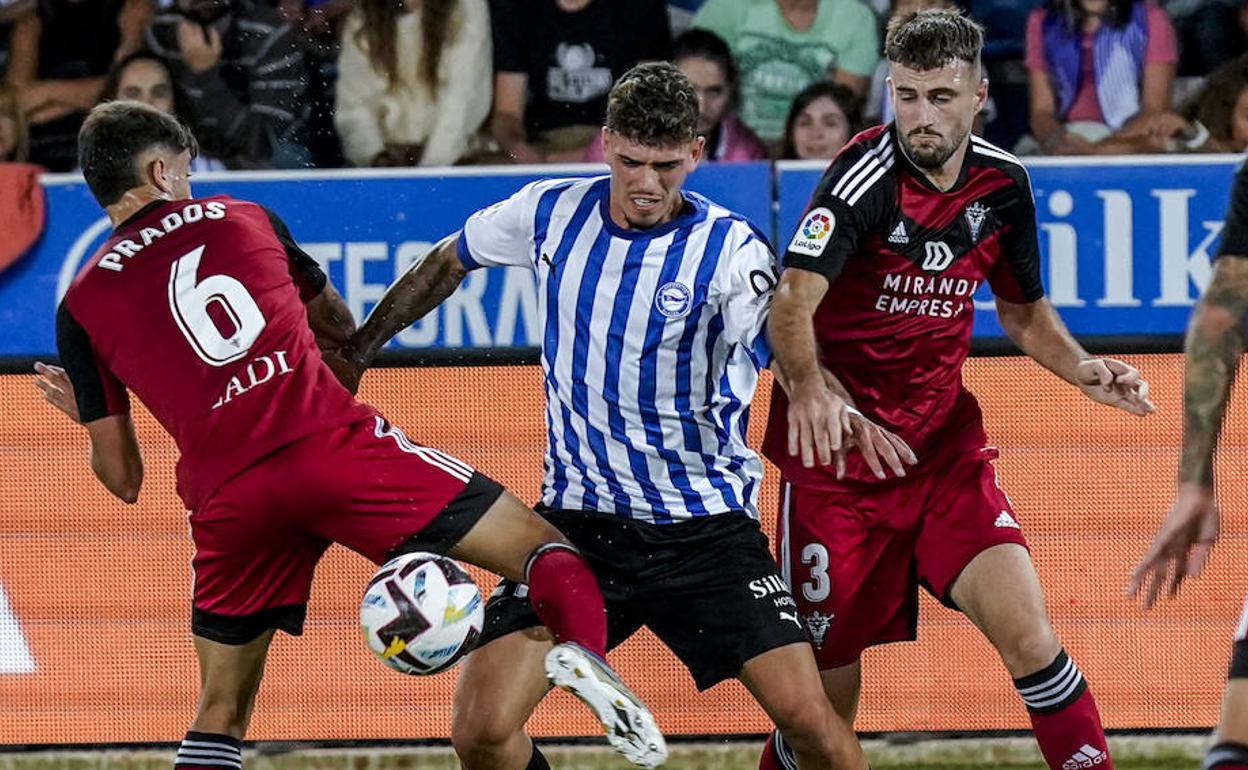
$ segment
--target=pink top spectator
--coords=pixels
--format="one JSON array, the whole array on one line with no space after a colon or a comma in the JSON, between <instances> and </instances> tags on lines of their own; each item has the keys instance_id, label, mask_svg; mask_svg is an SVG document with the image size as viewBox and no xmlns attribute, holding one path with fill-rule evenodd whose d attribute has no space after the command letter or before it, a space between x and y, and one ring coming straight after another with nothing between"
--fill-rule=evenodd
<instances>
[{"instance_id":1,"label":"pink top spectator","mask_svg":"<svg viewBox=\"0 0 1248 770\"><path fill-rule=\"evenodd\" d=\"M757 136L734 115L726 115L720 123L719 138L713 153L711 147L707 147L707 160L733 162L763 160L769 158L766 149ZM605 162L601 133L598 133L586 149L585 158L586 162Z\"/></svg>"},{"instance_id":2,"label":"pink top spectator","mask_svg":"<svg viewBox=\"0 0 1248 770\"><path fill-rule=\"evenodd\" d=\"M1100 106L1095 86L1092 50L1094 35L1086 32L1082 37L1079 76L1079 87L1074 100L1066 115L1057 116L1064 122L1088 121L1102 123L1107 123ZM1176 63L1178 59L1176 36L1172 23L1165 11L1153 3L1146 3L1147 41L1145 45L1144 65L1159 63ZM1036 8L1028 17L1026 32L1026 67L1031 70L1049 71L1045 53L1043 25L1046 12L1044 8Z\"/></svg>"}]
</instances>

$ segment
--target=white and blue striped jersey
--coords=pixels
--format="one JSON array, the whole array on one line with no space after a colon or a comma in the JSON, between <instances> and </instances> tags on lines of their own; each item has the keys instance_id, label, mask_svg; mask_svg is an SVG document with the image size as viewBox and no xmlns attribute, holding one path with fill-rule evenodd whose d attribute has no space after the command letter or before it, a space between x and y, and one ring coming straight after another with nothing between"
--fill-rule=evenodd
<instances>
[{"instance_id":1,"label":"white and blue striped jersey","mask_svg":"<svg viewBox=\"0 0 1248 770\"><path fill-rule=\"evenodd\" d=\"M596 178L543 180L527 185L511 197L469 217L458 240L459 257L467 267L524 265L537 275L548 436L542 503L551 508L593 510L661 524L737 510L757 518L756 500L763 466L744 438L759 370L771 360L764 325L779 270L767 241L743 217L687 191L683 212L671 222L644 231L619 228L608 216L609 177Z\"/></svg>"}]
</instances>

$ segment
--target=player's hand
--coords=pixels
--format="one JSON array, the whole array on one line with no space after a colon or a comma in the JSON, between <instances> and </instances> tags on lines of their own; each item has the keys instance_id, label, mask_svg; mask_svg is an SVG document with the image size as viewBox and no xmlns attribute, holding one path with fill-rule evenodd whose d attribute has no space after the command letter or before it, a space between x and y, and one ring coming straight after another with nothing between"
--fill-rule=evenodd
<instances>
[{"instance_id":1,"label":"player's hand","mask_svg":"<svg viewBox=\"0 0 1248 770\"><path fill-rule=\"evenodd\" d=\"M1121 361L1110 358L1090 358L1080 362L1076 370L1076 378L1080 389L1093 401L1120 408L1132 414L1143 417L1155 412L1155 406L1147 399L1149 387L1135 368Z\"/></svg>"},{"instance_id":2,"label":"player's hand","mask_svg":"<svg viewBox=\"0 0 1248 770\"><path fill-rule=\"evenodd\" d=\"M799 456L804 467L814 467L815 463L824 466L831 464L836 453L840 452L852 436L852 429L848 403L821 381L805 387L794 385L790 398L788 413L788 448L790 456Z\"/></svg>"},{"instance_id":3,"label":"player's hand","mask_svg":"<svg viewBox=\"0 0 1248 770\"><path fill-rule=\"evenodd\" d=\"M79 412L72 383L62 367L37 362L33 365L36 372L34 384L41 392L45 400L67 415L72 420L76 423L80 422Z\"/></svg>"},{"instance_id":4,"label":"player's hand","mask_svg":"<svg viewBox=\"0 0 1248 770\"><path fill-rule=\"evenodd\" d=\"M177 38L180 51L187 66L193 73L202 73L216 66L220 59L223 47L220 34L214 26L206 26L184 18L178 23Z\"/></svg>"},{"instance_id":5,"label":"player's hand","mask_svg":"<svg viewBox=\"0 0 1248 770\"><path fill-rule=\"evenodd\" d=\"M882 479L886 477L885 464L897 478L906 477L905 467L917 464L917 456L902 438L873 422L851 407L849 411L852 436L835 457L837 479L843 479L846 469L846 457L850 448L857 446L868 466L877 478Z\"/></svg>"},{"instance_id":6,"label":"player's hand","mask_svg":"<svg viewBox=\"0 0 1248 770\"><path fill-rule=\"evenodd\" d=\"M1138 598L1144 609L1152 608L1164 587L1169 598L1175 597L1183 580L1189 577L1197 577L1203 569L1219 534L1220 516L1212 490L1197 484L1183 483L1179 487L1175 500L1145 553L1131 575L1127 588L1127 595Z\"/></svg>"}]
</instances>

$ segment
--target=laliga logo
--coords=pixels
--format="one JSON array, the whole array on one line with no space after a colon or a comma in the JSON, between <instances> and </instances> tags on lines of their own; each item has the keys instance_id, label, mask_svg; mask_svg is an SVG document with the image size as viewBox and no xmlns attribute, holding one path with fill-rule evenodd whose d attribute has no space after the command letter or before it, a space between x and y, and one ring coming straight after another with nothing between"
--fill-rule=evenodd
<instances>
[{"instance_id":1,"label":"laliga logo","mask_svg":"<svg viewBox=\"0 0 1248 770\"><path fill-rule=\"evenodd\" d=\"M826 237L832 228L832 223L830 218L830 214L820 213L820 211L815 211L806 220L803 225L803 235L810 240L821 240Z\"/></svg>"}]
</instances>

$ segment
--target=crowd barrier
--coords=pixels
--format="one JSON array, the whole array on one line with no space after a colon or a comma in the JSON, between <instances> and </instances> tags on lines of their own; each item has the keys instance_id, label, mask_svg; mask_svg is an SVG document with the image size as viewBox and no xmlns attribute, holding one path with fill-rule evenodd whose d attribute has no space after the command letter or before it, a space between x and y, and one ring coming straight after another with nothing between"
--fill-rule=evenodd
<instances>
[{"instance_id":1,"label":"crowd barrier","mask_svg":"<svg viewBox=\"0 0 1248 770\"><path fill-rule=\"evenodd\" d=\"M1122 593L1127 574L1171 496L1180 434L1182 365L1179 355L1130 356L1151 380L1159 412L1144 421L1090 402L1028 361L1009 357L971 359L965 377L984 405L990 434L1001 449L999 471L1034 551L1056 630L1090 681L1109 728L1206 728L1214 723L1232 636L1248 580L1243 517L1248 499L1248 402L1233 400L1220 459L1224 531L1206 575L1184 588L1178 600L1144 615ZM198 678L189 637L189 540L183 511L173 491L174 448L145 411L135 413L148 470L139 503L129 507L109 498L87 469L85 435L42 402L27 375L0 378L0 744L99 743L174 741L181 737L194 707ZM250 737L260 740L447 739L455 673L404 679L370 658L356 627L357 604L372 567L353 554L333 548L319 569L305 637L276 639ZM361 392L417 440L454 452L532 501L538 491L544 435L540 371L534 366L373 370ZM999 661L965 619L925 598L917 643L891 645L868 652L859 728L866 731L971 731L1023 729L1028 719ZM671 735L763 733L768 723L737 683L726 683L699 695L679 664L647 634L640 634L611 657L655 711L660 725ZM596 735L595 726L576 703L559 692L545 702L529 725L537 736ZM777 478L768 466L761 504L768 533L774 528ZM750 435L756 446L766 418L766 381L754 412Z\"/></svg>"},{"instance_id":2,"label":"crowd barrier","mask_svg":"<svg viewBox=\"0 0 1248 770\"><path fill-rule=\"evenodd\" d=\"M1236 160L1228 156L1037 161L1028 164L1035 193L1045 283L1050 296L1076 335L1174 335L1183 329L1190 306L1207 281ZM510 169L386 170L205 174L193 180L196 195L224 193L265 203L285 218L298 241L325 266L357 318L365 314L391 281L441 237L456 230L470 213L505 197L526 182L542 176L603 173L602 166L535 166ZM54 350L54 308L77 270L109 233L109 224L78 176L47 177L48 226L34 251L0 275L0 357L46 354ZM539 344L536 294L531 275L520 268L477 271L446 304L396 338L397 348L526 346ZM748 217L778 245L786 243L823 168L813 163L706 164L690 177L689 187ZM977 298L976 336L989 339L1002 335L985 286Z\"/></svg>"}]
</instances>

